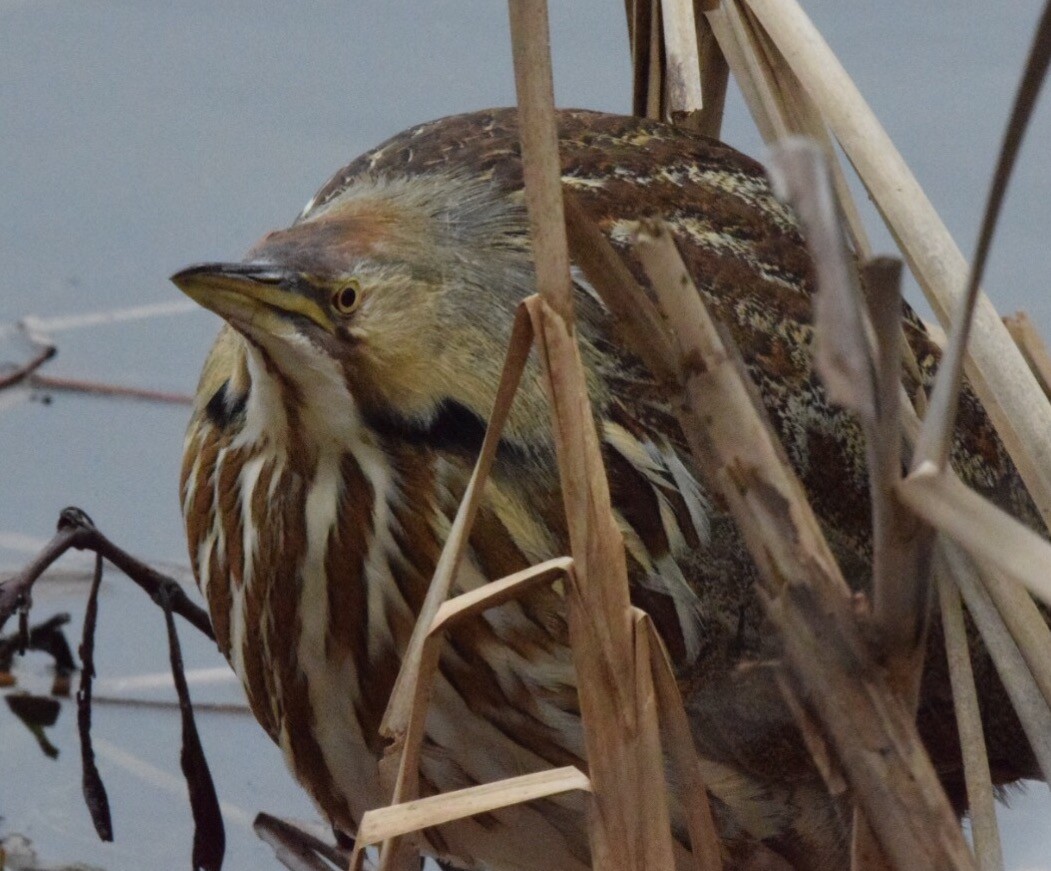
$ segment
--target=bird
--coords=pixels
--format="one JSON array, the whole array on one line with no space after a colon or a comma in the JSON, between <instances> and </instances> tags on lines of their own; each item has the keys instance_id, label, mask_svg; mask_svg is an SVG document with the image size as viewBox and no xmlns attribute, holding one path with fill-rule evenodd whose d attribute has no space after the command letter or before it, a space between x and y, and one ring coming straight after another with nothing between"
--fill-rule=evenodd
<instances>
[{"instance_id":1,"label":"bird","mask_svg":"<svg viewBox=\"0 0 1051 871\"><path fill-rule=\"evenodd\" d=\"M221 650L240 678L256 720L280 747L290 769L335 829L352 837L366 811L390 802L377 769L385 744L379 729L411 632L486 430L517 305L535 291L516 109L493 109L439 119L404 131L349 163L322 186L290 226L267 234L238 262L191 265L171 278L182 291L225 321L203 368L185 441L180 493L191 563ZM671 656L714 805L728 868L757 868L754 849L802 871L847 867L851 819L847 798L830 796L779 693L772 668L779 651L756 594L756 570L724 503L704 486L674 412L676 400L618 340L611 314L577 265L571 271L579 345L617 522L625 543L632 602L650 614ZM666 223L705 302L734 341L851 587L863 594L871 585L872 538L862 432L850 412L832 405L811 364L813 268L793 213L773 193L761 165L725 144L659 121L581 110L558 110L562 184L622 257L646 293L647 279L631 248L639 219L656 217ZM455 628L443 649L421 757L421 791L431 795L564 764L587 768L563 598L546 587ZM535 353L526 367L452 592L467 591L569 551L543 379ZM583 801L572 795L520 805L425 831L425 852L457 868L502 871L590 868ZM952 454L965 482L1036 529L1040 519L1011 461L971 389L964 387ZM938 622L931 630L917 726L955 807L966 809L960 753ZM990 760L998 784L1038 774L1033 754L984 650L974 653ZM910 309L901 323L917 365L904 384L912 395L930 386L940 352Z\"/></svg>"}]
</instances>

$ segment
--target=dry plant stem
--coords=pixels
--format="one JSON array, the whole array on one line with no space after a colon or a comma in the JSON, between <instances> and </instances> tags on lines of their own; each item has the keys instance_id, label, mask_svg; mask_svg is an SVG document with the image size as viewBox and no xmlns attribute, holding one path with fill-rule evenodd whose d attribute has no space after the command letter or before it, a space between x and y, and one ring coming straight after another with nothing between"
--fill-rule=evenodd
<instances>
[{"instance_id":1,"label":"dry plant stem","mask_svg":"<svg viewBox=\"0 0 1051 871\"><path fill-rule=\"evenodd\" d=\"M360 871L363 865L365 849L391 838L474 815L491 812L512 804L517 804L576 790L589 791L588 778L576 768L570 766L531 774L420 799L406 804L379 808L369 811L362 818L349 867L353 871Z\"/></svg>"},{"instance_id":2,"label":"dry plant stem","mask_svg":"<svg viewBox=\"0 0 1051 871\"><path fill-rule=\"evenodd\" d=\"M792 206L798 217L815 267L817 287L813 300L815 330L814 345L814 364L834 402L856 411L870 435L879 415L876 354L871 328L867 322L856 270L845 244L825 155L815 141L801 137L790 137L779 142L771 151L770 174L775 192Z\"/></svg>"},{"instance_id":3,"label":"dry plant stem","mask_svg":"<svg viewBox=\"0 0 1051 871\"><path fill-rule=\"evenodd\" d=\"M877 204L941 321L948 324L967 279L968 265L912 174L845 71L795 0L747 0L749 6L815 101ZM1051 514L1051 408L988 299L981 294L975 309L972 341L966 370L977 393L1016 464L1046 522Z\"/></svg>"},{"instance_id":4,"label":"dry plant stem","mask_svg":"<svg viewBox=\"0 0 1051 871\"><path fill-rule=\"evenodd\" d=\"M702 110L690 119L689 126L697 132L715 139L720 138L729 78L729 68L725 57L706 17L698 7L702 4L696 3L695 21L699 60L702 95ZM718 4L703 4L714 7Z\"/></svg>"},{"instance_id":5,"label":"dry plant stem","mask_svg":"<svg viewBox=\"0 0 1051 871\"><path fill-rule=\"evenodd\" d=\"M975 558L995 565L1047 604L1051 604L1051 579L1048 575L1048 568L1051 564L1051 544L1002 510L966 486L950 468L938 470L932 465L927 464L912 472L897 487L900 500L928 523L957 542Z\"/></svg>"},{"instance_id":6,"label":"dry plant stem","mask_svg":"<svg viewBox=\"0 0 1051 871\"><path fill-rule=\"evenodd\" d=\"M964 771L975 851L980 871L1002 871L1003 863L999 832L996 820L993 789L959 592L946 573L940 572L936 582L938 591L950 679L964 765Z\"/></svg>"},{"instance_id":7,"label":"dry plant stem","mask_svg":"<svg viewBox=\"0 0 1051 871\"><path fill-rule=\"evenodd\" d=\"M851 871L893 871L894 867L881 848L875 834L862 813L859 807L855 806L853 818L853 826L851 846Z\"/></svg>"},{"instance_id":8,"label":"dry plant stem","mask_svg":"<svg viewBox=\"0 0 1051 871\"><path fill-rule=\"evenodd\" d=\"M936 551L938 558L946 564L960 591L1000 677L1032 747L1045 780L1051 782L1051 709L1043 699L1028 667L979 578L979 569L961 548L943 539L938 544Z\"/></svg>"},{"instance_id":9,"label":"dry plant stem","mask_svg":"<svg viewBox=\"0 0 1051 871\"><path fill-rule=\"evenodd\" d=\"M53 345L43 344L29 337L36 349L33 357L24 364L12 370L0 374L0 390L14 386L30 378L36 370L46 362L55 356L57 350Z\"/></svg>"},{"instance_id":10,"label":"dry plant stem","mask_svg":"<svg viewBox=\"0 0 1051 871\"><path fill-rule=\"evenodd\" d=\"M741 7L739 0L726 0L747 44L755 55L754 61L759 69L782 127L794 134L806 135L818 142L827 157L839 207L843 214L854 251L863 259L869 259L872 255L871 245L829 132L820 112L776 47L748 9ZM768 145L773 145L776 140L766 140Z\"/></svg>"},{"instance_id":11,"label":"dry plant stem","mask_svg":"<svg viewBox=\"0 0 1051 871\"><path fill-rule=\"evenodd\" d=\"M1014 315L1004 317L1004 322L1013 339L1020 349L1046 395L1051 399L1051 355L1031 319L1026 312L1018 312Z\"/></svg>"},{"instance_id":12,"label":"dry plant stem","mask_svg":"<svg viewBox=\"0 0 1051 871\"><path fill-rule=\"evenodd\" d=\"M572 301L568 250L565 237L561 185L561 177L550 60L549 31L546 0L509 0L513 55L522 147L523 173L538 293L572 326Z\"/></svg>"},{"instance_id":13,"label":"dry plant stem","mask_svg":"<svg viewBox=\"0 0 1051 871\"><path fill-rule=\"evenodd\" d=\"M665 97L666 87L664 55L664 43L662 37L663 26L662 21L661 0L648 0L650 7L649 45L647 54L648 62L645 83L645 117L658 120L663 119L665 115Z\"/></svg>"},{"instance_id":14,"label":"dry plant stem","mask_svg":"<svg viewBox=\"0 0 1051 871\"><path fill-rule=\"evenodd\" d=\"M700 61L692 0L661 0L661 14L665 51L665 77L667 96L667 109L673 118L679 113L687 115L700 111L703 107L702 83L699 75Z\"/></svg>"},{"instance_id":15,"label":"dry plant stem","mask_svg":"<svg viewBox=\"0 0 1051 871\"><path fill-rule=\"evenodd\" d=\"M805 745L831 796L840 796L849 788L841 768L829 745L823 732L809 710L803 703L800 697L800 689L793 682L790 674L782 669L774 674L782 697L798 728Z\"/></svg>"},{"instance_id":16,"label":"dry plant stem","mask_svg":"<svg viewBox=\"0 0 1051 871\"><path fill-rule=\"evenodd\" d=\"M614 318L617 337L644 361L652 374L666 386L677 389L681 387L672 337L656 308L636 281L620 255L612 246L599 228L579 205L574 196L567 191L564 200L568 241L574 262L581 268L589 282L593 285Z\"/></svg>"},{"instance_id":17,"label":"dry plant stem","mask_svg":"<svg viewBox=\"0 0 1051 871\"><path fill-rule=\"evenodd\" d=\"M884 257L865 264L866 287L870 290L871 310L866 310L853 257L846 248L826 156L820 146L811 140L793 137L772 148L770 174L776 191L790 203L799 218L816 271L817 289L814 298L814 364L833 401L857 413L864 429L872 505L873 529L873 593L875 620L890 656L891 681L914 710L918 699L930 591L928 579L931 538L912 515L899 509L895 488L901 476L901 322L900 261Z\"/></svg>"},{"instance_id":18,"label":"dry plant stem","mask_svg":"<svg viewBox=\"0 0 1051 871\"><path fill-rule=\"evenodd\" d=\"M980 577L1011 635L1017 644L1046 702L1051 706L1051 631L1033 600L1022 585L986 562Z\"/></svg>"},{"instance_id":19,"label":"dry plant stem","mask_svg":"<svg viewBox=\"0 0 1051 871\"><path fill-rule=\"evenodd\" d=\"M512 43L521 125L523 173L539 296L527 302L551 404L553 434L574 573L568 591L568 616L593 797L589 830L593 864L604 869L672 869L674 858L655 706L652 701L648 655L640 664L635 643L622 536L614 520L602 456L573 325L572 300L551 74L546 3L542 0L510 0ZM585 636L592 644L577 642Z\"/></svg>"},{"instance_id":20,"label":"dry plant stem","mask_svg":"<svg viewBox=\"0 0 1051 871\"><path fill-rule=\"evenodd\" d=\"M527 300L552 406L554 438L576 582L569 586L569 623L593 794L592 859L596 867L607 869L666 869L674 866L655 709L639 698L649 681L649 663L636 660L622 538L612 515L607 482L576 341L563 320L540 299Z\"/></svg>"},{"instance_id":21,"label":"dry plant stem","mask_svg":"<svg viewBox=\"0 0 1051 871\"><path fill-rule=\"evenodd\" d=\"M32 585L54 561L69 549L90 550L101 556L119 569L154 599L162 588L169 590L172 610L208 637L214 639L209 618L206 612L190 600L177 581L158 572L130 555L114 544L93 525L85 513L75 508L66 508L60 515L58 531L36 558L20 572L0 585L0 630L11 614L30 596Z\"/></svg>"},{"instance_id":22,"label":"dry plant stem","mask_svg":"<svg viewBox=\"0 0 1051 871\"><path fill-rule=\"evenodd\" d=\"M422 649L428 632L441 605L447 598L462 558L488 473L495 457L501 434L511 408L511 404L532 346L532 326L525 308L520 305L512 329L507 355L478 460L458 509L405 653L380 729L382 735L392 740L393 746L387 752L397 751L408 727L412 699L416 691Z\"/></svg>"},{"instance_id":23,"label":"dry plant stem","mask_svg":"<svg viewBox=\"0 0 1051 871\"><path fill-rule=\"evenodd\" d=\"M898 259L878 258L863 265L864 284L869 291L869 310L879 351L877 373L879 417L873 430L866 436L873 494L874 534L874 616L882 638L898 655L892 666L892 678L914 710L918 702L931 599L930 572L933 542L933 531L900 505L896 490L902 471L903 408L912 411L911 405L901 399L902 328L901 263Z\"/></svg>"},{"instance_id":24,"label":"dry plant stem","mask_svg":"<svg viewBox=\"0 0 1051 871\"><path fill-rule=\"evenodd\" d=\"M699 765L690 727L668 653L650 617L639 609L634 609L636 635L645 634L648 640L653 684L668 751L674 770L678 773L683 805L696 871L721 871L722 865L719 837L712 816L706 785Z\"/></svg>"},{"instance_id":25,"label":"dry plant stem","mask_svg":"<svg viewBox=\"0 0 1051 871\"><path fill-rule=\"evenodd\" d=\"M791 133L783 111L776 96L773 82L769 71L761 62L760 53L737 5L731 0L724 0L717 9L707 13L708 20L737 82L764 141L769 143L783 138Z\"/></svg>"},{"instance_id":26,"label":"dry plant stem","mask_svg":"<svg viewBox=\"0 0 1051 871\"><path fill-rule=\"evenodd\" d=\"M563 578L571 571L572 559L561 557L524 570L444 602L430 626L422 651L404 740L388 752L388 757L398 758L398 769L391 805L401 804L418 798L420 760L428 707L437 673L441 648L447 630L458 623L471 618L490 608L496 607L539 586L550 584ZM378 867L381 871L395 866L399 845L395 840L383 843Z\"/></svg>"},{"instance_id":27,"label":"dry plant stem","mask_svg":"<svg viewBox=\"0 0 1051 871\"><path fill-rule=\"evenodd\" d=\"M650 17L651 4L650 0L625 0L625 6L632 71L632 113L638 116L645 116L646 86L648 75L648 61Z\"/></svg>"},{"instance_id":28,"label":"dry plant stem","mask_svg":"<svg viewBox=\"0 0 1051 871\"><path fill-rule=\"evenodd\" d=\"M901 869L974 868L972 858L908 712L883 679L858 632L847 589L798 482L790 472L769 426L756 410L731 350L722 343L666 229L648 225L635 246L690 367L685 399L704 426L686 433L696 457L717 483L760 569L766 610L782 639L786 660L842 764L844 772L889 858Z\"/></svg>"},{"instance_id":29,"label":"dry plant stem","mask_svg":"<svg viewBox=\"0 0 1051 871\"><path fill-rule=\"evenodd\" d=\"M148 401L165 404L192 405L194 400L192 395L146 389L86 380L33 374L27 381L33 388L51 391L81 393L97 396Z\"/></svg>"}]
</instances>

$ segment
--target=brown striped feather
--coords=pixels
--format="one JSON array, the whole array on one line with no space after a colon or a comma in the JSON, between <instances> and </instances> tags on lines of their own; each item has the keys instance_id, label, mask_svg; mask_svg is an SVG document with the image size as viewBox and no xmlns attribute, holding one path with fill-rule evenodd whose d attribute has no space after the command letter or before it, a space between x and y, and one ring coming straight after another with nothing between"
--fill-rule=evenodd
<instances>
[{"instance_id":1,"label":"brown striped feather","mask_svg":"<svg viewBox=\"0 0 1051 871\"><path fill-rule=\"evenodd\" d=\"M208 603L228 657L233 591L244 578L241 519L247 498L256 535L253 567L243 588L243 679L255 715L275 740L282 737L293 770L334 824L352 832L360 802L383 800L368 783L354 796L343 794L325 760L350 754L370 771L382 749L377 726L477 450L463 432L421 433L432 400L453 399L479 421L487 418L515 303L532 289L514 110L491 110L419 125L353 161L323 186L294 226L265 238L251 254L311 275L363 263L362 277L383 269L388 284L374 289L377 306L405 274L423 283L466 269L467 284L430 285L388 335L317 341L343 368L343 386L366 421L406 413L408 424L348 437L338 462L341 486L324 556L328 620L323 653L334 664L353 661L352 717L345 744L324 746L301 662L306 548L305 504L317 473L320 449L308 431L311 391L257 342L250 346L225 329L202 375L201 399L187 441L180 485L191 557L200 579L200 544L221 529L224 548L210 555ZM578 293L578 328L597 417L621 428L604 446L613 502L639 559L631 559L632 600L651 613L675 660L700 754L726 765L730 811L808 869L829 869L845 862L846 834L766 670L737 671L741 661L777 655L753 589L755 569L730 518L709 495L685 493L661 463L661 451L673 451L687 474L697 477L669 403L637 360L621 351L603 307L583 289ZM771 418L854 587L869 583L870 523L861 431L849 416L830 405L809 361L811 266L788 210L772 197L759 165L728 147L656 122L580 111L559 113L564 180L646 287L628 238L637 217L660 216L668 222L698 288L740 347ZM523 767L580 763L583 739L558 589L544 589L451 631L425 742L422 787L426 793L473 783L476 771L518 775ZM457 591L566 552L566 531L539 373L533 362L525 377L474 526ZM588 859L580 803L571 799L537 803L431 833L436 850L457 852L496 871L582 868ZM243 422L223 432L207 423L204 404L224 383L249 390L245 355L252 349L281 394L288 432L279 457L269 442L228 451L216 478L217 459ZM973 392L963 396L953 458L963 479L1032 525L1038 518ZM1026 769L1025 741L984 656L975 664L988 706L990 753L1012 777ZM906 330L927 384L937 362L937 351L909 313ZM920 710L920 729L944 739L949 702L934 693ZM252 450L271 450L252 495L239 493L240 470ZM931 748L946 771L959 762L954 736ZM934 653L927 685L944 686L944 665ZM643 569L672 562L682 574L683 582ZM452 293L468 294L444 323L442 306ZM700 536L690 511L702 504L710 530ZM389 510L389 529L373 529L374 507ZM699 651L688 656L687 629L699 634ZM356 453L366 448L381 476Z\"/></svg>"}]
</instances>

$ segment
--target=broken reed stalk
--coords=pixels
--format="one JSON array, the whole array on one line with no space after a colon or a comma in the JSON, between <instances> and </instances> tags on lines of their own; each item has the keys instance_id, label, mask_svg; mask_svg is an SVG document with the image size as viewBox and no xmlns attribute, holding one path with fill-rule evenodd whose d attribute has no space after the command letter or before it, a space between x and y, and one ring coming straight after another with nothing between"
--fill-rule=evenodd
<instances>
[{"instance_id":1,"label":"broken reed stalk","mask_svg":"<svg viewBox=\"0 0 1051 871\"><path fill-rule=\"evenodd\" d=\"M1046 703L1051 707L1051 630L1031 597L1022 585L988 563L983 568L980 577L990 597L1023 656Z\"/></svg>"},{"instance_id":2,"label":"broken reed stalk","mask_svg":"<svg viewBox=\"0 0 1051 871\"><path fill-rule=\"evenodd\" d=\"M661 0L662 33L665 49L664 75L666 96L669 114L673 118L679 117L685 122L688 117L703 108L703 96L700 72L700 58L693 4L693 0Z\"/></svg>"},{"instance_id":3,"label":"broken reed stalk","mask_svg":"<svg viewBox=\"0 0 1051 871\"><path fill-rule=\"evenodd\" d=\"M897 490L900 501L926 522L951 538L975 558L993 564L1047 604L1051 604L1051 580L1047 570L1051 563L1051 543L965 485L951 468L938 469L929 462L912 472L898 484Z\"/></svg>"},{"instance_id":4,"label":"broken reed stalk","mask_svg":"<svg viewBox=\"0 0 1051 871\"><path fill-rule=\"evenodd\" d=\"M745 0L751 10L816 103L874 199L941 322L948 325L968 276L968 265L913 175L840 63L795 0ZM1051 519L1051 407L987 297L980 293L975 309L973 334L966 365L968 376L1023 478L1046 523Z\"/></svg>"},{"instance_id":5,"label":"broken reed stalk","mask_svg":"<svg viewBox=\"0 0 1051 871\"><path fill-rule=\"evenodd\" d=\"M696 15L696 26L702 94L702 109L687 120L687 125L697 132L715 139L720 138L730 71L727 61L707 19L704 15ZM704 8L715 7L718 3L704 3ZM695 2L695 10L703 4Z\"/></svg>"},{"instance_id":6,"label":"broken reed stalk","mask_svg":"<svg viewBox=\"0 0 1051 871\"><path fill-rule=\"evenodd\" d=\"M725 0L704 17L731 69L762 137L767 144L773 144L793 134L805 135L819 142L829 158L839 206L846 220L854 250L863 258L869 258L872 250L860 213L850 193L847 179L835 155L835 149L827 127L815 104L768 37L736 0Z\"/></svg>"},{"instance_id":7,"label":"broken reed stalk","mask_svg":"<svg viewBox=\"0 0 1051 871\"><path fill-rule=\"evenodd\" d=\"M937 545L936 552L940 561L947 566L982 637L983 642L1002 681L1031 746L1045 780L1051 783L1051 710L1042 696L1025 660L980 579L981 565L975 563L956 543L943 539Z\"/></svg>"},{"instance_id":8,"label":"broken reed stalk","mask_svg":"<svg viewBox=\"0 0 1051 871\"><path fill-rule=\"evenodd\" d=\"M895 489L901 478L901 324L900 261L885 257L863 264L869 303L866 307L855 263L845 242L828 165L820 145L794 136L777 144L771 152L770 175L776 192L794 208L815 267L817 285L813 300L815 338L813 343L814 365L833 401L857 414L864 432L872 508L873 540L873 608L881 642L887 653L890 679L913 712L918 700L930 599L929 568L933 540L929 528L900 506Z\"/></svg>"},{"instance_id":9,"label":"broken reed stalk","mask_svg":"<svg viewBox=\"0 0 1051 871\"><path fill-rule=\"evenodd\" d=\"M980 871L1003 871L1002 851L995 811L995 795L992 782L959 591L945 572L941 572L936 581L950 680L964 766L965 782L976 857Z\"/></svg>"},{"instance_id":10,"label":"broken reed stalk","mask_svg":"<svg viewBox=\"0 0 1051 871\"><path fill-rule=\"evenodd\" d=\"M815 338L813 343L814 365L834 402L857 413L864 431L872 508L874 618L887 653L886 669L889 683L914 715L918 704L929 607L928 569L932 537L910 513L899 510L894 489L901 476L901 432L898 395L901 384L901 328L900 261L885 258L865 264L874 326L869 322L853 257L847 250L828 165L821 147L813 140L791 137L774 145L769 172L776 192L795 209L815 267L817 285L813 300ZM881 871L892 868L859 806L855 807L852 848L852 871Z\"/></svg>"},{"instance_id":11,"label":"broken reed stalk","mask_svg":"<svg viewBox=\"0 0 1051 871\"><path fill-rule=\"evenodd\" d=\"M1051 400L1051 355L1028 314L1021 311L1003 318L1006 327L1023 354L1029 367L1037 378L1046 396Z\"/></svg>"},{"instance_id":12,"label":"broken reed stalk","mask_svg":"<svg viewBox=\"0 0 1051 871\"><path fill-rule=\"evenodd\" d=\"M779 445L756 406L732 349L723 343L665 227L647 224L640 232L635 249L658 296L666 318L676 335L686 367L686 402L700 427L684 424L692 452L725 499L760 569L767 614L780 633L788 665L831 741L856 798L876 832L881 846L898 868L974 868L970 852L921 743L911 716L889 687L860 636L850 604L849 593L798 482L789 469Z\"/></svg>"},{"instance_id":13,"label":"broken reed stalk","mask_svg":"<svg viewBox=\"0 0 1051 871\"><path fill-rule=\"evenodd\" d=\"M673 868L674 862L655 708L646 701L651 692L648 658L639 664L631 617L623 539L615 521L580 355L574 332L568 247L565 234L546 0L511 0L509 5L522 146L523 172L539 299L529 308L542 366L548 384L557 461L576 581L568 598L570 633L578 637L593 636L590 650L577 643L572 644L593 797L589 815L592 861L597 867L615 869Z\"/></svg>"}]
</instances>

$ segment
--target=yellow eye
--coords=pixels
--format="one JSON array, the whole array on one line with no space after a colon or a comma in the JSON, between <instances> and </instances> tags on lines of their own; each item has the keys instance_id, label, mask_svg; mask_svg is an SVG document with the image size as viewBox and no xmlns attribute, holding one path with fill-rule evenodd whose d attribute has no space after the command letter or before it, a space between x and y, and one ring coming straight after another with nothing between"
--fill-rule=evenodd
<instances>
[{"instance_id":1,"label":"yellow eye","mask_svg":"<svg viewBox=\"0 0 1051 871\"><path fill-rule=\"evenodd\" d=\"M360 284L357 280L353 280L332 294L332 304L336 311L343 315L347 315L353 312L357 308L360 303L362 295Z\"/></svg>"}]
</instances>

